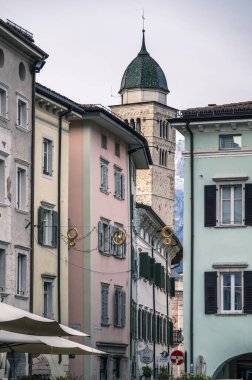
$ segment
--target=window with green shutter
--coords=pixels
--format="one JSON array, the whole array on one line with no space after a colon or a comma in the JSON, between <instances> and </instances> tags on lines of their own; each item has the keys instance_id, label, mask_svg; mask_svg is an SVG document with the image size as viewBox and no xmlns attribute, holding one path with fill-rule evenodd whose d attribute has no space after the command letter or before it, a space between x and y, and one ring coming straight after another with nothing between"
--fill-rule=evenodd
<instances>
[{"instance_id":1,"label":"window with green shutter","mask_svg":"<svg viewBox=\"0 0 252 380\"><path fill-rule=\"evenodd\" d=\"M146 321L147 317L147 314L145 310L142 310L142 339L145 340L147 339L147 329L146 331L147 325Z\"/></svg>"},{"instance_id":2,"label":"window with green shutter","mask_svg":"<svg viewBox=\"0 0 252 380\"><path fill-rule=\"evenodd\" d=\"M170 277L169 280L169 293L170 297L174 297L175 295L175 279L174 277Z\"/></svg>"},{"instance_id":3,"label":"window with green shutter","mask_svg":"<svg viewBox=\"0 0 252 380\"><path fill-rule=\"evenodd\" d=\"M168 344L169 346L173 346L173 324L171 320L168 320L167 323L167 336Z\"/></svg>"},{"instance_id":4,"label":"window with green shutter","mask_svg":"<svg viewBox=\"0 0 252 380\"><path fill-rule=\"evenodd\" d=\"M163 266L161 266L161 289L165 289L165 270Z\"/></svg>"},{"instance_id":5,"label":"window with green shutter","mask_svg":"<svg viewBox=\"0 0 252 380\"><path fill-rule=\"evenodd\" d=\"M142 338L142 309L138 309L138 339L141 340Z\"/></svg>"},{"instance_id":6,"label":"window with green shutter","mask_svg":"<svg viewBox=\"0 0 252 380\"><path fill-rule=\"evenodd\" d=\"M39 207L38 212L38 243L42 245L54 247L57 247L58 243L58 213L49 208Z\"/></svg>"},{"instance_id":7,"label":"window with green shutter","mask_svg":"<svg viewBox=\"0 0 252 380\"><path fill-rule=\"evenodd\" d=\"M150 279L150 258L148 254L148 252L140 252L139 256L140 262L139 274L140 276L145 278L146 279Z\"/></svg>"},{"instance_id":8,"label":"window with green shutter","mask_svg":"<svg viewBox=\"0 0 252 380\"><path fill-rule=\"evenodd\" d=\"M152 340L153 342L156 341L156 316L154 313L152 316Z\"/></svg>"},{"instance_id":9,"label":"window with green shutter","mask_svg":"<svg viewBox=\"0 0 252 380\"><path fill-rule=\"evenodd\" d=\"M153 282L151 283L155 282L155 260L154 258L150 258L150 282Z\"/></svg>"},{"instance_id":10,"label":"window with green shutter","mask_svg":"<svg viewBox=\"0 0 252 380\"><path fill-rule=\"evenodd\" d=\"M149 312L148 311L147 318L147 333L148 331L147 336L148 341L150 341L151 343L152 339L152 314Z\"/></svg>"},{"instance_id":11,"label":"window with green shutter","mask_svg":"<svg viewBox=\"0 0 252 380\"><path fill-rule=\"evenodd\" d=\"M160 288L161 288L161 263L155 263L155 285Z\"/></svg>"}]
</instances>

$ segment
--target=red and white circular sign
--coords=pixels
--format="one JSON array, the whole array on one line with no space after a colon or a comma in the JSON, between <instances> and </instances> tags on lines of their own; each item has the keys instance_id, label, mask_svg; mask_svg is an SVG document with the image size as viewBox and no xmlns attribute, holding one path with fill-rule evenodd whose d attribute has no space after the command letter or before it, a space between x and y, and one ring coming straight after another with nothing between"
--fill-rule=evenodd
<instances>
[{"instance_id":1,"label":"red and white circular sign","mask_svg":"<svg viewBox=\"0 0 252 380\"><path fill-rule=\"evenodd\" d=\"M184 356L182 352L178 350L174 350L170 355L170 357L172 364L180 365L181 364L184 362Z\"/></svg>"}]
</instances>

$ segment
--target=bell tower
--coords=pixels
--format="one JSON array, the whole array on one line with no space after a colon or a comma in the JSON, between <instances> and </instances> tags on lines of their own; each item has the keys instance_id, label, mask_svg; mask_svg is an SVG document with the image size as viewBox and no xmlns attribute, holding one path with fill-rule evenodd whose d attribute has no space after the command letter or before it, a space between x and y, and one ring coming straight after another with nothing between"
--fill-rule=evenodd
<instances>
[{"instance_id":1,"label":"bell tower","mask_svg":"<svg viewBox=\"0 0 252 380\"><path fill-rule=\"evenodd\" d=\"M166 105L166 99L169 92L165 75L158 63L151 57L146 48L145 39L145 31L143 28L142 33L142 43L141 48L137 56L128 66L125 71L121 81L120 91L122 104L111 106L112 112L129 124L133 128L144 135L148 142L152 156L153 164L149 170L137 170L137 183L136 190L137 202L151 206L154 210L167 225L173 225L174 213L174 189L175 167L174 163L175 147L175 130L171 129L167 119L175 117L177 110Z\"/></svg>"}]
</instances>

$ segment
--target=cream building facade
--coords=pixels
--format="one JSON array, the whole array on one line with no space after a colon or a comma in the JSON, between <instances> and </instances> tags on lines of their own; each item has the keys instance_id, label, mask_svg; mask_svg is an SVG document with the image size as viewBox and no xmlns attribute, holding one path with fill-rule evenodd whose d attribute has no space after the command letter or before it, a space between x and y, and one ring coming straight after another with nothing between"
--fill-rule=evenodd
<instances>
[{"instance_id":1,"label":"cream building facade","mask_svg":"<svg viewBox=\"0 0 252 380\"><path fill-rule=\"evenodd\" d=\"M34 239L34 256L32 272L33 290L33 312L47 318L54 319L68 326L68 241L67 237L68 227L68 210L69 140L69 124L71 119L81 117L78 113L71 110L71 102L64 101L56 93L37 83L35 101L36 107L35 118L35 170L34 217L35 224ZM33 373L39 373L55 375L63 375L68 371L69 357L65 356L60 357L40 355L39 362L36 357L33 361Z\"/></svg>"}]
</instances>

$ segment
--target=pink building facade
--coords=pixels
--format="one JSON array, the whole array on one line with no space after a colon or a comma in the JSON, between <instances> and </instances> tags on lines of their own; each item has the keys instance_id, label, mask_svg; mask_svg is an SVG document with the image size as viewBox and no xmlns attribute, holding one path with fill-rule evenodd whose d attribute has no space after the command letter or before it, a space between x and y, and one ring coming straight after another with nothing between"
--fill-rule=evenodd
<instances>
[{"instance_id":1,"label":"pink building facade","mask_svg":"<svg viewBox=\"0 0 252 380\"><path fill-rule=\"evenodd\" d=\"M88 107L82 121L71 122L70 129L69 184L69 218L70 226L78 229L78 235L75 246L69 251L69 317L70 325L89 334L91 338L85 338L85 343L104 351L110 354L99 357L77 357L70 360L70 372L75 375L82 375L87 379L122 379L129 373L130 312L130 277L131 237L132 200L134 199L134 174L136 169L147 169L151 160L145 138L107 111L98 107ZM126 232L126 241L119 246L114 243L113 237L119 227Z\"/></svg>"}]
</instances>

